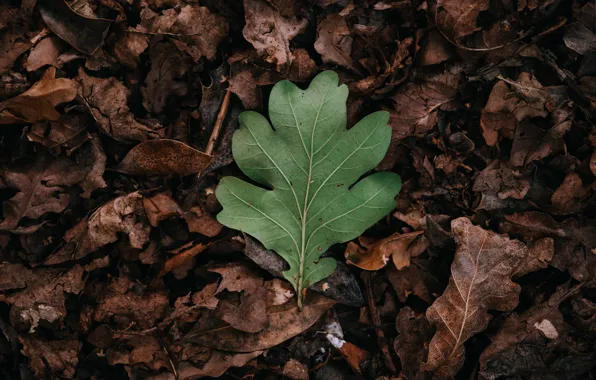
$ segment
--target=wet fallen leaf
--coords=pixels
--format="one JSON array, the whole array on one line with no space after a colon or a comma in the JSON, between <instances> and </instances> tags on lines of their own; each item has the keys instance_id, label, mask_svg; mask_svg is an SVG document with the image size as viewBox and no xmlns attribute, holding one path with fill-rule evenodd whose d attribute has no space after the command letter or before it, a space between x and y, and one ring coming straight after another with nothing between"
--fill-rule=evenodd
<instances>
[{"instance_id":1,"label":"wet fallen leaf","mask_svg":"<svg viewBox=\"0 0 596 380\"><path fill-rule=\"evenodd\" d=\"M66 261L79 259L110 243L117 242L119 233L123 233L129 236L130 245L135 248L142 248L149 238L150 228L147 221L143 220L142 215L144 211L141 205L142 196L136 192L113 199L98 209L89 217L82 220L74 227L65 233L66 244L58 251L49 256L45 261L46 265L58 264Z\"/></svg>"},{"instance_id":2,"label":"wet fallen leaf","mask_svg":"<svg viewBox=\"0 0 596 380\"><path fill-rule=\"evenodd\" d=\"M491 318L488 309L494 309L506 311L514 308L518 303L520 287L510 280L517 267L527 258L528 250L524 244L473 225L467 218L459 218L451 222L452 229L457 245L457 250L451 269L451 277L446 290L431 306L426 313L428 319L437 330L430 343L428 358L421 369L432 371L438 376L454 376L463 364L465 354L464 343L474 334L485 329Z\"/></svg>"},{"instance_id":3,"label":"wet fallen leaf","mask_svg":"<svg viewBox=\"0 0 596 380\"><path fill-rule=\"evenodd\" d=\"M73 80L65 78L55 79L56 71L55 67L50 67L45 73L43 77L28 90L16 97L2 102L0 102L0 124L31 123L48 120L58 120L60 115L55 108L58 104L68 102L74 99L76 95L76 85Z\"/></svg>"},{"instance_id":4,"label":"wet fallen leaf","mask_svg":"<svg viewBox=\"0 0 596 380\"><path fill-rule=\"evenodd\" d=\"M179 141L167 139L156 139L143 142L134 147L115 168L117 171L131 175L150 176L164 176L171 175L184 176L194 174L198 174L210 164L212 157L193 148Z\"/></svg>"},{"instance_id":5,"label":"wet fallen leaf","mask_svg":"<svg viewBox=\"0 0 596 380\"><path fill-rule=\"evenodd\" d=\"M245 17L246 21L243 31L244 38L253 45L257 52L263 56L265 61L275 65L279 71L284 67L291 64L293 60L293 55L290 49L290 41L297 35L303 32L309 24L306 19L300 20L295 17L284 17L270 5L263 0L244 0Z\"/></svg>"},{"instance_id":6,"label":"wet fallen leaf","mask_svg":"<svg viewBox=\"0 0 596 380\"><path fill-rule=\"evenodd\" d=\"M52 30L55 34L78 50L86 54L92 55L101 46L111 24L111 20L97 18L87 17L75 12L68 6L64 0L58 0L47 2L40 2L39 7L40 13L48 28Z\"/></svg>"},{"instance_id":7,"label":"wet fallen leaf","mask_svg":"<svg viewBox=\"0 0 596 380\"><path fill-rule=\"evenodd\" d=\"M272 347L299 334L311 326L320 318L322 314L334 304L332 300L314 293L309 293L303 306L302 312L298 312L298 306L295 301L290 302L277 306L273 306L267 309L269 323L266 328L256 334L238 331L227 325L201 331L195 328L185 336L185 340L212 348L235 352L252 352Z\"/></svg>"},{"instance_id":8,"label":"wet fallen leaf","mask_svg":"<svg viewBox=\"0 0 596 380\"><path fill-rule=\"evenodd\" d=\"M350 242L345 252L346 262L365 270L374 271L382 268L388 263L391 258L395 264L397 269L400 270L405 267L409 266L411 253L410 246L424 231L418 231L404 234L396 233L386 238L376 241L362 237L359 238L360 243L364 248L359 247L356 243Z\"/></svg>"}]
</instances>

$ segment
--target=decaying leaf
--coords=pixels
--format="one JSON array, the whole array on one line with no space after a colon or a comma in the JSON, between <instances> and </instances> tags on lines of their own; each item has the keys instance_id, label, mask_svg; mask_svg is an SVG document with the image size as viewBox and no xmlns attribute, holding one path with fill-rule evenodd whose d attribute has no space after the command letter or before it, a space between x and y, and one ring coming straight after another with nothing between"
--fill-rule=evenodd
<instances>
[{"instance_id":1,"label":"decaying leaf","mask_svg":"<svg viewBox=\"0 0 596 380\"><path fill-rule=\"evenodd\" d=\"M323 21L318 24L317 31L318 36L314 46L317 52L321 55L324 62L331 63L350 68L353 66L351 57L352 47L352 37L343 16L336 14L329 14Z\"/></svg>"},{"instance_id":2,"label":"decaying leaf","mask_svg":"<svg viewBox=\"0 0 596 380\"><path fill-rule=\"evenodd\" d=\"M488 10L489 4L489 0L439 0L437 3L438 8L436 16L437 23L441 30L456 41L463 37L467 36L479 30L476 23L480 12Z\"/></svg>"},{"instance_id":3,"label":"decaying leaf","mask_svg":"<svg viewBox=\"0 0 596 380\"><path fill-rule=\"evenodd\" d=\"M418 314L408 306L399 311L396 321L396 327L398 335L394 342L394 348L401 361L402 369L402 373L405 379L415 379L420 372L420 366L426 357L428 347L428 343L432 337L432 329L424 314Z\"/></svg>"},{"instance_id":4,"label":"decaying leaf","mask_svg":"<svg viewBox=\"0 0 596 380\"><path fill-rule=\"evenodd\" d=\"M276 10L264 0L244 0L244 6L246 23L243 30L243 37L252 44L259 54L264 56L265 61L276 65L279 70L287 65L289 66L293 60L293 55L290 49L290 41L297 35L303 32L309 24L306 19L300 20L295 17L284 17Z\"/></svg>"},{"instance_id":5,"label":"decaying leaf","mask_svg":"<svg viewBox=\"0 0 596 380\"><path fill-rule=\"evenodd\" d=\"M3 202L3 212L4 218L0 223L0 230L12 230L16 228L24 217L36 221L47 213L58 213L64 211L68 205L70 197L66 192L67 187L75 185L85 178L86 170L64 156L54 160L47 156L40 155L35 162L18 162L13 165L4 168L0 173L0 188L10 188L19 190L13 197ZM40 225L39 222L33 225L29 225L30 229Z\"/></svg>"},{"instance_id":6,"label":"decaying leaf","mask_svg":"<svg viewBox=\"0 0 596 380\"><path fill-rule=\"evenodd\" d=\"M107 79L94 77L87 75L83 69L79 69L80 95L85 101L90 109L91 113L93 117L105 133L117 140L132 141L143 141L149 138L159 138L162 132L140 123L135 119L127 104L128 102L129 90L119 81L114 76Z\"/></svg>"},{"instance_id":7,"label":"decaying leaf","mask_svg":"<svg viewBox=\"0 0 596 380\"><path fill-rule=\"evenodd\" d=\"M332 300L310 292L302 306L302 311L298 313L298 304L294 301L277 306L273 306L267 309L269 323L266 328L257 333L249 333L236 330L230 326L218 326L202 331L198 329L198 325L186 335L184 339L207 347L234 352L253 352L272 347L302 332L312 325L320 318L322 314L334 304Z\"/></svg>"},{"instance_id":8,"label":"decaying leaf","mask_svg":"<svg viewBox=\"0 0 596 380\"><path fill-rule=\"evenodd\" d=\"M91 55L101 46L111 24L111 20L87 17L75 12L68 6L64 0L55 0L57 1L43 2L39 4L40 13L44 22L55 34L75 48L83 53Z\"/></svg>"},{"instance_id":9,"label":"decaying leaf","mask_svg":"<svg viewBox=\"0 0 596 380\"><path fill-rule=\"evenodd\" d=\"M263 116L255 112L246 112L240 115L241 129L235 133L232 148L236 162L246 175L263 185L274 187L272 192L233 177L222 178L216 192L217 197L224 208L217 219L226 226L242 230L256 237L269 249L273 249L290 264L290 268L283 276L294 286L300 303L303 296L302 290L330 275L335 270L335 260L320 257L332 243L348 241L358 236L395 207L394 198L402 185L398 174L387 172L374 173L350 188L361 175L374 168L383 157L389 145L391 131L387 124L389 114L377 112L367 116L350 130L345 130L347 86L338 86L338 78L335 73L328 71L318 75L305 91L286 81L279 82L271 91L269 111L275 132Z\"/></svg>"},{"instance_id":10,"label":"decaying leaf","mask_svg":"<svg viewBox=\"0 0 596 380\"><path fill-rule=\"evenodd\" d=\"M193 148L179 141L167 139L154 139L136 145L124 158L115 169L116 170L127 174L147 176L172 175L184 176L194 174L198 174L211 163L212 157Z\"/></svg>"},{"instance_id":11,"label":"decaying leaf","mask_svg":"<svg viewBox=\"0 0 596 380\"><path fill-rule=\"evenodd\" d=\"M140 202L143 197L137 192L116 198L107 203L94 212L91 216L82 220L65 234L66 244L57 252L48 257L44 264L49 265L56 264L66 261L79 259L110 243L117 242L119 233L123 233L128 235L131 247L142 248L149 238L150 228L147 222L142 219L144 212Z\"/></svg>"},{"instance_id":12,"label":"decaying leaf","mask_svg":"<svg viewBox=\"0 0 596 380\"><path fill-rule=\"evenodd\" d=\"M60 115L55 108L58 104L68 102L74 99L76 95L76 85L73 80L65 78L55 79L56 69L51 66L45 73L41 80L35 84L28 90L16 97L2 102L0 102L0 124L10 124L31 123L48 120L58 120Z\"/></svg>"},{"instance_id":13,"label":"decaying leaf","mask_svg":"<svg viewBox=\"0 0 596 380\"><path fill-rule=\"evenodd\" d=\"M417 237L421 235L424 231L417 231L404 234L396 233L386 238L376 241L371 241L362 237L359 238L360 243L364 248L359 247L356 243L350 242L345 252L346 262L362 269L373 271L383 268L389 262L391 257L397 268L399 270L409 265L411 251L410 246Z\"/></svg>"},{"instance_id":14,"label":"decaying leaf","mask_svg":"<svg viewBox=\"0 0 596 380\"><path fill-rule=\"evenodd\" d=\"M22 353L29 358L31 367L35 374L36 378L45 378L48 372L61 375L67 378L73 378L75 374L75 370L79 361L78 355L82 347L82 342L72 336L72 338L55 340L46 340L38 339L32 336L21 335L18 340L22 345Z\"/></svg>"},{"instance_id":15,"label":"decaying leaf","mask_svg":"<svg viewBox=\"0 0 596 380\"><path fill-rule=\"evenodd\" d=\"M169 369L170 367L168 355L164 351L159 339L154 335L145 336L139 335L137 336L133 335L124 340L119 344L109 348L106 356L107 360L110 365L142 365L156 371L163 369Z\"/></svg>"},{"instance_id":16,"label":"decaying leaf","mask_svg":"<svg viewBox=\"0 0 596 380\"><path fill-rule=\"evenodd\" d=\"M430 343L428 358L422 369L432 371L438 376L454 376L463 364L465 352L464 343L474 334L485 329L491 318L488 309L507 311L517 306L520 287L510 280L515 271L528 255L528 249L522 242L505 237L473 225L467 218L459 218L451 222L451 228L457 244L457 250L451 269L451 277L446 290L431 306L426 313L428 319L437 329Z\"/></svg>"},{"instance_id":17,"label":"decaying leaf","mask_svg":"<svg viewBox=\"0 0 596 380\"><path fill-rule=\"evenodd\" d=\"M27 134L29 140L39 143L48 148L53 155L58 155L63 148L69 155L92 137L87 131L87 117L82 114L74 113L61 115L57 121L48 121L38 122L32 125Z\"/></svg>"}]
</instances>

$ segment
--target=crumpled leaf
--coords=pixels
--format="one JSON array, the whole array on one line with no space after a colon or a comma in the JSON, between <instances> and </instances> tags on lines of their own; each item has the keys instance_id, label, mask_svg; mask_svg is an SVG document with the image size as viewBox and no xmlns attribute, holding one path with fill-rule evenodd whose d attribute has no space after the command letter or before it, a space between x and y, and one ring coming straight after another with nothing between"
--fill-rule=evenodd
<instances>
[{"instance_id":1,"label":"crumpled leaf","mask_svg":"<svg viewBox=\"0 0 596 380\"><path fill-rule=\"evenodd\" d=\"M436 16L437 24L442 31L456 41L481 29L475 24L480 13L489 9L489 0L438 0L437 5L438 8Z\"/></svg>"},{"instance_id":2,"label":"crumpled leaf","mask_svg":"<svg viewBox=\"0 0 596 380\"><path fill-rule=\"evenodd\" d=\"M393 139L402 139L411 135L423 135L434 127L438 120L438 113L439 109L448 110L452 108L452 102L456 99L459 75L447 74L443 76L431 77L419 83L411 82L402 85L392 97L394 106L391 112L390 124L394 132Z\"/></svg>"},{"instance_id":3,"label":"crumpled leaf","mask_svg":"<svg viewBox=\"0 0 596 380\"><path fill-rule=\"evenodd\" d=\"M130 68L134 68L137 67L141 59L141 55L149 46L149 37L139 33L124 33L120 39L114 44L114 55L122 64Z\"/></svg>"},{"instance_id":4,"label":"crumpled leaf","mask_svg":"<svg viewBox=\"0 0 596 380\"><path fill-rule=\"evenodd\" d=\"M81 147L80 158L80 163L89 169L84 179L78 184L84 191L80 196L84 198L90 198L93 191L99 188L103 188L108 187L103 177L105 171L106 161L106 156L101 144L99 137L95 134L93 134L89 143Z\"/></svg>"},{"instance_id":5,"label":"crumpled leaf","mask_svg":"<svg viewBox=\"0 0 596 380\"><path fill-rule=\"evenodd\" d=\"M73 337L67 339L45 340L39 339L29 335L19 335L19 341L22 346L22 353L29 358L29 363L37 379L46 378L47 373L51 373L62 376L66 378L74 378L77 365L79 361L78 355L82 348L82 342Z\"/></svg>"},{"instance_id":6,"label":"crumpled leaf","mask_svg":"<svg viewBox=\"0 0 596 380\"><path fill-rule=\"evenodd\" d=\"M474 334L485 329L492 317L487 310L492 309L506 311L511 310L517 306L520 286L512 282L511 278L516 269L528 257L528 249L522 242L505 237L473 225L467 218L463 217L450 222L457 245L457 249L451 269L451 278L445 291L431 306L426 313L428 319L437 329L430 343L428 358L422 369L433 371L436 376L454 376L463 364L465 354L464 343Z\"/></svg>"},{"instance_id":7,"label":"crumpled leaf","mask_svg":"<svg viewBox=\"0 0 596 380\"><path fill-rule=\"evenodd\" d=\"M0 6L0 74L3 74L11 69L19 56L27 51L34 44L30 41L35 35L36 32L29 29L25 15L21 10L10 3L4 2Z\"/></svg>"},{"instance_id":8,"label":"crumpled leaf","mask_svg":"<svg viewBox=\"0 0 596 380\"><path fill-rule=\"evenodd\" d=\"M528 177L512 170L509 166L499 161L494 161L478 174L474 182L473 191L483 192L482 193L496 196L502 200L510 198L517 199L524 199L530 189L531 181Z\"/></svg>"},{"instance_id":9,"label":"crumpled leaf","mask_svg":"<svg viewBox=\"0 0 596 380\"><path fill-rule=\"evenodd\" d=\"M11 279L11 281L0 284L0 291L22 289L18 292L6 296L4 301L12 305L10 315L12 324L27 329L31 332L35 331L41 321L61 327L67 314L65 299L66 293L78 294L83 290L84 284L83 276L84 270L79 264L67 271L46 268L31 270L20 264L5 264L0 265L0 274L3 279Z\"/></svg>"},{"instance_id":10,"label":"crumpled leaf","mask_svg":"<svg viewBox=\"0 0 596 380\"><path fill-rule=\"evenodd\" d=\"M194 174L198 174L211 163L212 157L189 146L179 141L168 139L155 139L140 143L133 148L115 168L115 170L128 174L134 175L151 176L162 176L173 175L184 176Z\"/></svg>"},{"instance_id":11,"label":"crumpled leaf","mask_svg":"<svg viewBox=\"0 0 596 380\"><path fill-rule=\"evenodd\" d=\"M170 360L158 338L154 335L143 336L141 335L133 335L125 339L107 350L106 357L109 364L113 366L121 364L128 365L142 364L153 370L157 371L163 368L170 369Z\"/></svg>"},{"instance_id":12,"label":"crumpled leaf","mask_svg":"<svg viewBox=\"0 0 596 380\"><path fill-rule=\"evenodd\" d=\"M293 55L290 49L290 41L297 35L303 32L308 25L307 19L299 20L295 17L284 17L270 5L263 0L244 0L244 6L246 22L243 31L243 35L246 40L251 43L260 55L263 56L265 61L276 65L279 72L282 68L291 64L293 60Z\"/></svg>"},{"instance_id":13,"label":"crumpled leaf","mask_svg":"<svg viewBox=\"0 0 596 380\"><path fill-rule=\"evenodd\" d=\"M142 248L149 238L150 228L146 220L142 218L144 211L140 203L142 197L137 191L127 195L115 198L99 208L89 217L82 220L74 227L67 231L64 238L66 243L60 250L47 258L45 265L52 265L66 261L79 259L110 243L117 242L119 232L128 235L131 246L135 248Z\"/></svg>"},{"instance_id":14,"label":"crumpled leaf","mask_svg":"<svg viewBox=\"0 0 596 380\"><path fill-rule=\"evenodd\" d=\"M147 111L155 113L162 112L169 97L186 95L188 88L188 84L184 81L184 77L189 67L189 62L185 61L185 57L169 43L153 42L150 47L151 69L145 80L145 85L141 89L141 93L143 97L143 105Z\"/></svg>"},{"instance_id":15,"label":"crumpled leaf","mask_svg":"<svg viewBox=\"0 0 596 380\"><path fill-rule=\"evenodd\" d=\"M18 189L18 193L8 200L3 202L3 212L4 218L0 223L0 230L15 230L22 219L27 218L35 222L47 213L59 213L65 210L68 205L70 197L65 191L68 186L73 186L85 178L86 173L85 169L66 157L61 157L55 160L41 154L33 163L18 163L5 167L0 173L0 187Z\"/></svg>"},{"instance_id":16,"label":"crumpled leaf","mask_svg":"<svg viewBox=\"0 0 596 380\"><path fill-rule=\"evenodd\" d=\"M269 307L267 311L269 322L266 328L257 333L249 333L236 330L230 326L214 326L205 330L201 330L198 324L185 336L184 340L203 345L207 347L226 351L239 352L254 352L275 346L299 334L311 326L335 303L331 300L315 293L309 293L303 305L301 313L299 312L297 303L293 301L282 305Z\"/></svg>"},{"instance_id":17,"label":"crumpled leaf","mask_svg":"<svg viewBox=\"0 0 596 380\"><path fill-rule=\"evenodd\" d=\"M348 241L360 235L372 224L380 219L395 207L394 198L401 186L399 175L389 172L375 173L358 182L354 187L348 189L364 173L374 168L383 157L389 145L391 129L386 125L389 114L377 112L367 116L350 130L345 130L347 86L338 86L338 76L329 71L318 75L305 92L286 80L278 83L272 90L269 109L275 133L264 116L254 112L246 112L240 115L241 129L235 133L232 150L237 164L252 179L264 185L273 187L274 191L268 191L233 177L223 178L215 192L224 209L217 217L221 223L231 228L239 229L258 238L266 248L274 250L290 264L290 269L283 275L293 285L301 303L302 290L331 274L335 268L335 261L330 258L318 259L332 243Z\"/></svg>"},{"instance_id":18,"label":"crumpled leaf","mask_svg":"<svg viewBox=\"0 0 596 380\"><path fill-rule=\"evenodd\" d=\"M353 66L351 55L352 49L352 38L348 27L343 16L336 14L330 14L317 25L317 39L314 46L316 51L320 54L324 63L332 63L349 68Z\"/></svg>"},{"instance_id":19,"label":"crumpled leaf","mask_svg":"<svg viewBox=\"0 0 596 380\"><path fill-rule=\"evenodd\" d=\"M48 148L51 153L56 156L60 153L62 148L69 155L92 137L87 131L88 122L86 115L77 113L60 115L59 121L46 121L34 123L27 132L27 138L31 141L39 143Z\"/></svg>"},{"instance_id":20,"label":"crumpled leaf","mask_svg":"<svg viewBox=\"0 0 596 380\"><path fill-rule=\"evenodd\" d=\"M163 131L153 129L136 121L127 104L128 102L129 90L119 81L114 76L107 79L94 77L87 75L83 69L79 69L80 95L85 101L89 108L93 117L104 132L117 140L126 141L144 141L150 138L157 138L162 137Z\"/></svg>"},{"instance_id":21,"label":"crumpled leaf","mask_svg":"<svg viewBox=\"0 0 596 380\"><path fill-rule=\"evenodd\" d=\"M376 241L372 241L361 236L359 240L364 249L352 242L349 243L345 253L346 262L365 270L374 271L382 268L388 263L391 257L397 268L399 270L409 265L411 250L409 249L411 245L424 231L416 231L409 233L402 234L397 232L386 238Z\"/></svg>"},{"instance_id":22,"label":"crumpled leaf","mask_svg":"<svg viewBox=\"0 0 596 380\"><path fill-rule=\"evenodd\" d=\"M39 3L39 9L43 20L49 29L62 39L78 50L89 55L93 55L97 49L101 46L111 24L113 20L86 17L74 11L66 4L64 0L58 0L54 1L43 1Z\"/></svg>"},{"instance_id":23,"label":"crumpled leaf","mask_svg":"<svg viewBox=\"0 0 596 380\"><path fill-rule=\"evenodd\" d=\"M210 12L209 8L193 4L188 4L181 7L178 11L174 9L167 9L158 14L148 7L144 8L141 14L141 23L136 27L135 31L150 33L167 35L172 37L172 40L179 50L183 51L189 54L196 63L201 57L205 57L211 60L215 58L218 45L228 35L228 24L225 18Z\"/></svg>"},{"instance_id":24,"label":"crumpled leaf","mask_svg":"<svg viewBox=\"0 0 596 380\"><path fill-rule=\"evenodd\" d=\"M28 90L16 97L2 102L0 102L0 124L10 124L31 123L48 120L58 120L60 115L54 108L59 104L68 102L74 99L77 92L75 83L72 79L63 78L55 79L56 67L50 67L45 73L43 77Z\"/></svg>"}]
</instances>

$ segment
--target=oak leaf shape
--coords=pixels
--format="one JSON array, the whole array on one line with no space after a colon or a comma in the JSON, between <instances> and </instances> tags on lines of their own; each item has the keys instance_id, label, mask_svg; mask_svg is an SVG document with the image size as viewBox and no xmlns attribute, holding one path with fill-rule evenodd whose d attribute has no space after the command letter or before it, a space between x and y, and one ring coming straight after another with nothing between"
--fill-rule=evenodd
<instances>
[{"instance_id":1,"label":"oak leaf shape","mask_svg":"<svg viewBox=\"0 0 596 380\"><path fill-rule=\"evenodd\" d=\"M454 376L463 364L465 356L464 344L470 337L486 328L491 318L488 309L507 311L514 309L518 303L520 286L510 280L512 276L528 255L528 249L523 243L473 225L467 218L463 217L452 221L451 226L457 245L457 249L451 269L452 273L446 290L429 308L426 313L428 320L436 326L436 332L430 343L427 362L422 365L422 370L434 372L437 377Z\"/></svg>"},{"instance_id":2,"label":"oak leaf shape","mask_svg":"<svg viewBox=\"0 0 596 380\"><path fill-rule=\"evenodd\" d=\"M400 176L390 172L379 172L366 177L351 187L362 175L375 167L385 155L391 139L391 130L387 124L389 116L387 112L376 112L365 117L350 130L346 130L346 102L348 91L347 85L338 86L338 76L334 72L327 71L318 75L306 91L285 80L275 85L270 96L269 111L274 130L263 115L250 111L240 114L241 128L234 134L232 148L235 160L244 173L253 180L274 190L266 190L233 177L223 177L215 194L224 208L217 218L222 224L245 232L259 239L267 249L274 250L290 264L290 269L284 272L284 276L295 288L301 305L302 290L325 278L334 271L336 264L332 258L318 258L333 244L353 240L395 207L394 199L401 186Z\"/></svg>"}]
</instances>

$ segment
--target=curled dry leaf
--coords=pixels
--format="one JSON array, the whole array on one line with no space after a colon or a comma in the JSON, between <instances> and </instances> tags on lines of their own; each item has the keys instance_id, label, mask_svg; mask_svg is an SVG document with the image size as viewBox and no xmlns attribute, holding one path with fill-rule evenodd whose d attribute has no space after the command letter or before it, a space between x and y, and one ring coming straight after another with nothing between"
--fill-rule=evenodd
<instances>
[{"instance_id":1,"label":"curled dry leaf","mask_svg":"<svg viewBox=\"0 0 596 380\"><path fill-rule=\"evenodd\" d=\"M59 104L71 101L75 98L77 92L76 88L76 84L73 80L65 78L55 79L56 69L51 66L45 73L43 77L28 90L16 97L0 103L0 124L9 124L32 123L48 120L58 120L60 115L55 108Z\"/></svg>"},{"instance_id":2,"label":"curled dry leaf","mask_svg":"<svg viewBox=\"0 0 596 380\"><path fill-rule=\"evenodd\" d=\"M161 176L174 175L183 176L200 173L204 169L208 167L212 160L212 156L203 153L179 141L167 139L157 139L143 142L135 146L115 168L117 171L132 175L153 176Z\"/></svg>"},{"instance_id":3,"label":"curled dry leaf","mask_svg":"<svg viewBox=\"0 0 596 380\"><path fill-rule=\"evenodd\" d=\"M116 140L129 141L143 141L149 138L156 138L161 137L161 131L153 129L136 121L127 104L128 102L129 90L119 81L114 76L108 79L93 77L86 74L82 68L79 69L80 95L84 100L89 108L93 117L104 132Z\"/></svg>"},{"instance_id":4,"label":"curled dry leaf","mask_svg":"<svg viewBox=\"0 0 596 380\"><path fill-rule=\"evenodd\" d=\"M403 234L396 233L388 237L375 242L363 237L359 238L360 244L365 248L363 248L352 242L349 243L345 253L346 262L365 270L374 271L382 268L392 259L398 270L408 266L410 262L411 248L411 244L425 231L417 231Z\"/></svg>"},{"instance_id":5,"label":"curled dry leaf","mask_svg":"<svg viewBox=\"0 0 596 380\"><path fill-rule=\"evenodd\" d=\"M353 66L351 55L352 49L352 39L350 31L345 21L344 17L338 14L330 14L318 24L317 31L317 39L314 46L316 50L321 56L324 63L331 63L350 68Z\"/></svg>"},{"instance_id":6,"label":"curled dry leaf","mask_svg":"<svg viewBox=\"0 0 596 380\"><path fill-rule=\"evenodd\" d=\"M463 364L465 354L464 343L473 335L485 329L491 318L487 310L492 309L506 311L511 310L517 305L520 287L510 280L512 276L528 255L528 249L522 242L505 237L473 225L467 218L463 217L450 222L457 245L457 249L451 269L451 278L445 291L431 306L426 313L428 319L437 329L430 343L428 358L422 369L432 371L438 376L454 376Z\"/></svg>"},{"instance_id":7,"label":"curled dry leaf","mask_svg":"<svg viewBox=\"0 0 596 380\"><path fill-rule=\"evenodd\" d=\"M128 235L130 243L133 248L142 248L149 238L150 227L143 217L144 211L141 205L142 196L137 192L116 198L102 206L89 217L84 219L66 233L64 238L66 243L59 251L51 255L46 259L45 264L50 265L61 263L66 261L79 259L110 243L117 242L119 232Z\"/></svg>"},{"instance_id":8,"label":"curled dry leaf","mask_svg":"<svg viewBox=\"0 0 596 380\"><path fill-rule=\"evenodd\" d=\"M84 191L80 196L84 198L90 198L91 194L95 189L108 187L103 178L106 162L106 156L101 144L99 137L94 133L91 137L91 141L81 148L80 160L82 164L89 168L85 177L79 184Z\"/></svg>"},{"instance_id":9,"label":"curled dry leaf","mask_svg":"<svg viewBox=\"0 0 596 380\"><path fill-rule=\"evenodd\" d=\"M10 188L19 190L13 197L3 202L3 212L4 218L0 223L0 230L14 230L25 217L35 222L47 213L58 213L64 211L68 205L70 197L66 192L66 187L74 185L84 179L87 171L65 156L53 161L49 156L40 155L34 163L18 163L5 167L0 173L0 188ZM28 226L32 228L39 227L40 223Z\"/></svg>"},{"instance_id":10,"label":"curled dry leaf","mask_svg":"<svg viewBox=\"0 0 596 380\"><path fill-rule=\"evenodd\" d=\"M222 326L201 330L198 324L186 335L184 339L211 348L235 352L254 352L275 346L299 334L311 326L334 304L332 300L311 292L307 296L300 313L298 310L298 306L295 300L282 305L269 307L267 313L269 320L267 327L257 333L249 333L236 330L230 326Z\"/></svg>"},{"instance_id":11,"label":"curled dry leaf","mask_svg":"<svg viewBox=\"0 0 596 380\"><path fill-rule=\"evenodd\" d=\"M306 28L308 24L307 20L299 20L295 17L284 17L270 5L263 0L244 0L244 6L246 23L243 30L243 35L246 40L251 43L260 55L264 57L264 60L277 66L278 70L292 63L293 57L290 47L290 41L297 35L303 32Z\"/></svg>"},{"instance_id":12,"label":"curled dry leaf","mask_svg":"<svg viewBox=\"0 0 596 380\"><path fill-rule=\"evenodd\" d=\"M86 54L92 55L101 46L111 24L111 20L87 17L75 12L68 6L64 0L39 2L39 9L43 20L49 29L62 39L78 50Z\"/></svg>"},{"instance_id":13,"label":"curled dry leaf","mask_svg":"<svg viewBox=\"0 0 596 380\"><path fill-rule=\"evenodd\" d=\"M157 277L162 277L166 274L190 261L195 256L205 251L209 244L205 245L201 244L195 244L191 242L176 250L172 252L174 256L168 259L165 263L163 269ZM183 277L176 276L177 279L186 277L186 271Z\"/></svg>"}]
</instances>

